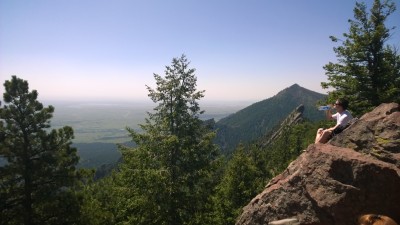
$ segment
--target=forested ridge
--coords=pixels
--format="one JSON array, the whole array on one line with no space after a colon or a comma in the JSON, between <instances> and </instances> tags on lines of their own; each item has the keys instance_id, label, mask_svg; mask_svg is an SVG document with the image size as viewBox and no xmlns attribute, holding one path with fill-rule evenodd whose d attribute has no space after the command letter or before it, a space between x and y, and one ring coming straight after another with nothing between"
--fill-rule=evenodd
<instances>
[{"instance_id":1,"label":"forested ridge","mask_svg":"<svg viewBox=\"0 0 400 225\"><path fill-rule=\"evenodd\" d=\"M368 11L365 4L357 3L355 7L355 19L350 21L349 33L344 33L344 40L332 37L333 42L342 44L334 48L338 58L337 63L329 63L324 67L329 81L320 83L325 88L332 88L326 96L293 85L271 98L253 105L215 124L201 120L204 113L199 102L205 95L205 90L197 90L196 70L185 55L173 59L163 75L154 74L155 87L147 86L148 96L156 105L141 126L142 133L127 127L131 140L136 146L122 144L117 146L122 156L120 163L107 177L95 180L95 171L78 168L77 148L72 145L74 130L67 125L58 129L52 129L50 121L56 109L52 106L45 106L38 101L38 91L29 89L28 82L14 75L4 83L3 105L0 109L0 156L5 162L0 168L0 224L155 224L175 225L186 224L234 224L243 207L264 187L269 180L278 174L312 142L317 128L330 126L329 122L319 121L320 112L316 111L317 104L332 103L337 97L350 99L350 110L357 116L384 101L400 102L400 57L393 46L385 45L392 29L386 28L384 22L395 9L394 2L375 0L372 8ZM303 119L290 125L278 126L301 103L305 108ZM279 133L272 142L267 140L279 129ZM259 114L267 115L269 120Z\"/></svg>"}]
</instances>

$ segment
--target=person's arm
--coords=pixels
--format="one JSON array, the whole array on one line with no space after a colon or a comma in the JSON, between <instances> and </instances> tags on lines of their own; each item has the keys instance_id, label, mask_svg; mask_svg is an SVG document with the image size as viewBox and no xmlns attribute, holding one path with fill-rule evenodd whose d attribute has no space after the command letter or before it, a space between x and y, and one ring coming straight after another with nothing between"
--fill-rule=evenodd
<instances>
[{"instance_id":1,"label":"person's arm","mask_svg":"<svg viewBox=\"0 0 400 225\"><path fill-rule=\"evenodd\" d=\"M330 109L326 111L326 116L327 120L336 120L338 115L337 116L337 112L336 114L332 114L332 105ZM337 124L333 127L331 127L324 130L329 131L333 132L339 125L340 124L338 124Z\"/></svg>"},{"instance_id":2,"label":"person's arm","mask_svg":"<svg viewBox=\"0 0 400 225\"><path fill-rule=\"evenodd\" d=\"M326 131L330 131L333 132L336 128L340 126L340 124L337 124L333 127L325 129Z\"/></svg>"},{"instance_id":3,"label":"person's arm","mask_svg":"<svg viewBox=\"0 0 400 225\"><path fill-rule=\"evenodd\" d=\"M326 111L326 119L329 120L334 120L335 118L331 116L333 115L331 109L332 111L332 105L331 108L327 110Z\"/></svg>"}]
</instances>

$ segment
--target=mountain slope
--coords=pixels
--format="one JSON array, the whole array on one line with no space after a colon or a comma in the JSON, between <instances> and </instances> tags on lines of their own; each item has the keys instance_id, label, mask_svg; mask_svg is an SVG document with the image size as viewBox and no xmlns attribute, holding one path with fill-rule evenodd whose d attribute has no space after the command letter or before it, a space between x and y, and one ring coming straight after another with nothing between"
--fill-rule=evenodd
<instances>
[{"instance_id":1,"label":"mountain slope","mask_svg":"<svg viewBox=\"0 0 400 225\"><path fill-rule=\"evenodd\" d=\"M247 142L256 139L270 131L289 115L295 108L301 104L304 105L304 118L315 121L323 118L324 115L316 109L317 102L325 97L325 95L306 89L296 84L295 84L281 91L275 96L253 104L227 117L222 119L216 123L217 134L216 143L220 145L223 153L228 154L233 151L237 144L241 142Z\"/></svg>"},{"instance_id":2,"label":"mountain slope","mask_svg":"<svg viewBox=\"0 0 400 225\"><path fill-rule=\"evenodd\" d=\"M293 126L303 121L303 117L304 107L303 105L299 105L294 111L289 114L287 118L280 124L278 128L274 130L264 138L260 138L259 142L262 147L268 146L274 142L282 136L286 128L292 127Z\"/></svg>"}]
</instances>

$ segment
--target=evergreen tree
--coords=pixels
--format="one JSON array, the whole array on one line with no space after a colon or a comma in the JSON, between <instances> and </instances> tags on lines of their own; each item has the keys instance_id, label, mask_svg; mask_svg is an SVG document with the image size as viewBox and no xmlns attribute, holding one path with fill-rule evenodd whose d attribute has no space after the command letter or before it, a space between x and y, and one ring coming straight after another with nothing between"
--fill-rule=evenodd
<instances>
[{"instance_id":1,"label":"evergreen tree","mask_svg":"<svg viewBox=\"0 0 400 225\"><path fill-rule=\"evenodd\" d=\"M76 154L76 149L70 146L73 135L73 129L67 126L57 130L50 130L50 119L55 109L51 106L45 108L37 99L39 93L35 90L29 92L28 82L13 76L11 80L5 82L4 107L0 109L0 157L6 160L5 165L0 167L0 224L23 224L27 225L38 224L74 224L79 217L79 200L74 193L74 185L77 184L79 174L75 167L79 159Z\"/></svg>"},{"instance_id":2,"label":"evergreen tree","mask_svg":"<svg viewBox=\"0 0 400 225\"><path fill-rule=\"evenodd\" d=\"M232 157L228 162L222 179L220 183L217 187L217 191L213 199L214 209L213 220L212 224L219 225L225 225L234 224L242 209L247 203L261 191L261 188L265 186L265 183L261 182L261 174L256 165L255 161L252 157L252 150L246 149L244 145L240 144L234 152Z\"/></svg>"},{"instance_id":3,"label":"evergreen tree","mask_svg":"<svg viewBox=\"0 0 400 225\"><path fill-rule=\"evenodd\" d=\"M395 10L395 4L389 0L381 1L375 0L369 14L365 3L356 3L354 11L354 20L349 20L350 26L349 32L344 34L345 39L340 46L334 48L339 63L331 62L324 66L328 78L328 82L322 82L321 85L324 89L331 87L335 89L329 93L328 101L333 102L340 97L344 97L350 100L350 108L357 116L384 102L400 102L400 57L397 53L396 48L386 44L391 35L390 33L394 28L387 28L385 25L386 20ZM332 41L337 42L338 38L331 36Z\"/></svg>"},{"instance_id":4,"label":"evergreen tree","mask_svg":"<svg viewBox=\"0 0 400 225\"><path fill-rule=\"evenodd\" d=\"M205 212L208 199L213 189L213 172L216 168L218 152L212 141L215 135L199 118L201 111L198 102L203 96L204 91L197 91L195 69L190 69L187 59L184 55L179 58L173 58L171 66L166 67L164 78L154 73L157 87L153 89L147 86L149 96L154 103L158 103L153 112L148 114L145 124L141 125L143 134L128 128L133 140L138 146L134 148L122 147L123 159L120 175L125 184L122 188L127 196L126 208L126 217L128 222L132 224L166 224L170 225L189 224L202 224L202 216Z\"/></svg>"},{"instance_id":5,"label":"evergreen tree","mask_svg":"<svg viewBox=\"0 0 400 225\"><path fill-rule=\"evenodd\" d=\"M119 208L118 204L125 204L125 196L121 190L115 192L115 188L118 187L118 183L113 171L113 173L108 176L96 181L96 182L91 181L87 183L84 187L83 193L83 203L81 209L82 217L81 221L80 221L82 225L108 225L117 224L117 221L123 221L119 217L124 211L124 209Z\"/></svg>"},{"instance_id":6,"label":"evergreen tree","mask_svg":"<svg viewBox=\"0 0 400 225\"><path fill-rule=\"evenodd\" d=\"M285 169L286 169L290 162L297 158L301 154L302 150L306 149L311 143L314 143L315 135L315 131L320 127L326 127L327 121L318 122L302 121L304 122L290 126L284 128L278 138L268 145L260 148L263 155L259 157L266 161L265 169L269 172L269 176L271 176L266 179L270 179L275 176L281 173Z\"/></svg>"}]
</instances>

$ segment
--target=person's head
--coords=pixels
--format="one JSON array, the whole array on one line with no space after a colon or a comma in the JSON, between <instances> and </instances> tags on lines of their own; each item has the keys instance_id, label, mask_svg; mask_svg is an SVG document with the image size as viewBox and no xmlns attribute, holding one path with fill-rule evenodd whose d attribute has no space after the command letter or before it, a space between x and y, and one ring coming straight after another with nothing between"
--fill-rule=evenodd
<instances>
[{"instance_id":1,"label":"person's head","mask_svg":"<svg viewBox=\"0 0 400 225\"><path fill-rule=\"evenodd\" d=\"M340 98L336 100L335 105L336 107L340 107L344 110L347 110L349 103L346 99Z\"/></svg>"},{"instance_id":2,"label":"person's head","mask_svg":"<svg viewBox=\"0 0 400 225\"><path fill-rule=\"evenodd\" d=\"M398 225L394 220L389 217L381 215L371 214L367 214L360 217L359 217L358 221L358 225Z\"/></svg>"}]
</instances>

